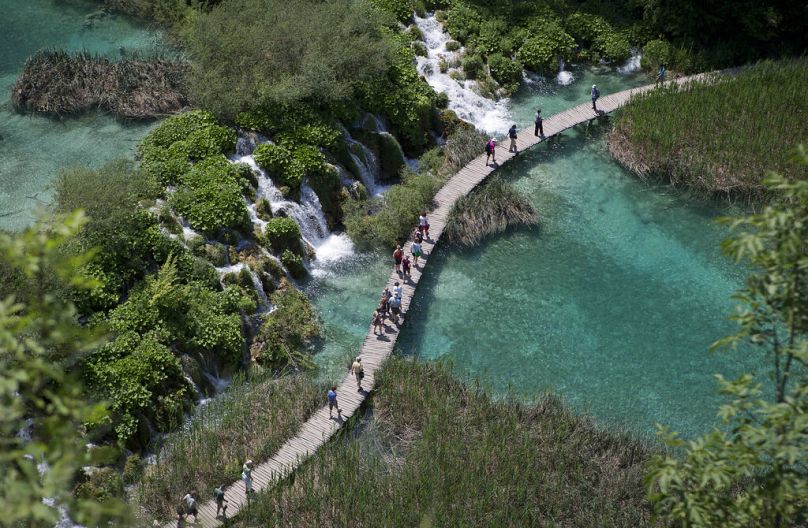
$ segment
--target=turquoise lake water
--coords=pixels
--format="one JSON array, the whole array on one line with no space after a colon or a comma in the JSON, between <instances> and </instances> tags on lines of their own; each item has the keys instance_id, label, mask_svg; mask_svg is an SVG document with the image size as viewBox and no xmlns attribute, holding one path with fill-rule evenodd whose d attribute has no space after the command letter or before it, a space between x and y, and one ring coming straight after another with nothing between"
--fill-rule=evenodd
<instances>
[{"instance_id":1,"label":"turquoise lake water","mask_svg":"<svg viewBox=\"0 0 808 528\"><path fill-rule=\"evenodd\" d=\"M49 201L50 195L47 188L60 168L70 165L97 166L117 157L132 157L136 145L150 128L149 124L124 125L107 115L95 114L58 121L46 118L23 115L13 112L10 106L10 91L27 57L40 49L48 48L87 51L113 57L134 51L150 52L162 49L160 34L135 23L126 17L111 15L89 20L88 15L99 11L100 2L85 0L3 0L0 21L0 149L0 228L17 229L31 223L37 207Z\"/></svg>"},{"instance_id":2,"label":"turquoise lake water","mask_svg":"<svg viewBox=\"0 0 808 528\"><path fill-rule=\"evenodd\" d=\"M476 378L500 394L510 391L528 400L548 389L558 392L568 402L607 423L650 435L659 421L691 436L716 425L715 414L721 401L716 393L713 373L731 375L757 365L736 355L707 353L711 342L734 331L734 324L727 319L732 309L731 295L741 285L744 272L720 254L719 245L727 233L713 222L716 216L730 212L690 201L667 188L643 185L609 158L600 128L585 132L567 132L555 149L542 145L499 171L533 202L542 218L541 229L516 231L488 239L481 247L466 251L439 245L428 265L398 344L401 353L451 361L460 375ZM308 283L326 328L326 343L318 358L327 377L341 374L347 357L358 351L380 290L390 269L382 256L361 255ZM643 77L590 70L575 70L578 80L570 86L536 83L523 89L511 102L511 113L521 126L530 123L537 104L548 115L587 100L588 90L595 81L604 94L647 82Z\"/></svg>"}]
</instances>

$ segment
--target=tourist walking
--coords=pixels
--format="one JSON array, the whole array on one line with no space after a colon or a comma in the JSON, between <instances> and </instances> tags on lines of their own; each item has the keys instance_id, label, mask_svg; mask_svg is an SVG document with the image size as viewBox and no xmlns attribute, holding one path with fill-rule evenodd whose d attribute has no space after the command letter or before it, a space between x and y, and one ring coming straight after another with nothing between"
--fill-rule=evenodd
<instances>
[{"instance_id":1,"label":"tourist walking","mask_svg":"<svg viewBox=\"0 0 808 528\"><path fill-rule=\"evenodd\" d=\"M196 500L191 492L189 492L184 496L182 500L184 505L185 511L185 516L189 515L193 515L194 519L194 522L196 522L198 513L198 509Z\"/></svg>"},{"instance_id":2,"label":"tourist walking","mask_svg":"<svg viewBox=\"0 0 808 528\"><path fill-rule=\"evenodd\" d=\"M666 74L666 67L664 63L663 63L659 65L658 70L658 76L657 74L655 85L659 85L663 83L664 83Z\"/></svg>"},{"instance_id":3,"label":"tourist walking","mask_svg":"<svg viewBox=\"0 0 808 528\"><path fill-rule=\"evenodd\" d=\"M221 510L222 515L226 518L226 510L229 502L225 499L224 485L223 484L214 489L213 496L215 500L217 505L216 516L218 518Z\"/></svg>"},{"instance_id":4,"label":"tourist walking","mask_svg":"<svg viewBox=\"0 0 808 528\"><path fill-rule=\"evenodd\" d=\"M394 324L398 325L401 305L401 298L395 296L389 300L391 315L391 320Z\"/></svg>"},{"instance_id":5,"label":"tourist walking","mask_svg":"<svg viewBox=\"0 0 808 528\"><path fill-rule=\"evenodd\" d=\"M327 394L327 397L329 409L329 418L332 418L333 409L337 409L337 417L339 418L341 415L341 410L338 405L337 398L337 385L333 385Z\"/></svg>"},{"instance_id":6,"label":"tourist walking","mask_svg":"<svg viewBox=\"0 0 808 528\"><path fill-rule=\"evenodd\" d=\"M541 109L537 109L535 120L535 124L534 135L538 137L544 138L543 125L543 119L541 113Z\"/></svg>"},{"instance_id":7,"label":"tourist walking","mask_svg":"<svg viewBox=\"0 0 808 528\"><path fill-rule=\"evenodd\" d=\"M401 263L403 256L403 252L401 246L397 245L393 253L394 267L396 272L400 274L402 270L400 269Z\"/></svg>"},{"instance_id":8,"label":"tourist walking","mask_svg":"<svg viewBox=\"0 0 808 528\"><path fill-rule=\"evenodd\" d=\"M413 240L419 243L423 243L423 236L420 230L420 226L415 229L414 237L413 235Z\"/></svg>"},{"instance_id":9,"label":"tourist walking","mask_svg":"<svg viewBox=\"0 0 808 528\"><path fill-rule=\"evenodd\" d=\"M378 335L382 335L384 329L383 324L383 320L382 316L377 309L373 314L372 322L374 335L377 335L377 328L379 331Z\"/></svg>"},{"instance_id":10,"label":"tourist walking","mask_svg":"<svg viewBox=\"0 0 808 528\"><path fill-rule=\"evenodd\" d=\"M596 112L598 112L597 105L596 107L596 102L600 96L600 92L595 84L593 84L592 87L591 91L592 109Z\"/></svg>"},{"instance_id":11,"label":"tourist walking","mask_svg":"<svg viewBox=\"0 0 808 528\"><path fill-rule=\"evenodd\" d=\"M494 164L496 164L495 151L497 141L495 138L491 138L486 144L485 148L486 156L486 166L490 165L489 164L489 159L492 159Z\"/></svg>"},{"instance_id":12,"label":"tourist walking","mask_svg":"<svg viewBox=\"0 0 808 528\"><path fill-rule=\"evenodd\" d=\"M422 254L422 247L420 243L415 240L411 245L411 252L413 256L414 260L414 265L418 266L418 261Z\"/></svg>"},{"instance_id":13,"label":"tourist walking","mask_svg":"<svg viewBox=\"0 0 808 528\"><path fill-rule=\"evenodd\" d=\"M411 262L408 256L405 255L402 261L402 271L404 276L409 277L411 276Z\"/></svg>"},{"instance_id":14,"label":"tourist walking","mask_svg":"<svg viewBox=\"0 0 808 528\"><path fill-rule=\"evenodd\" d=\"M351 367L351 371L355 376L357 383L358 391L362 392L362 380L364 377L364 373L363 366L361 363L361 358L357 356Z\"/></svg>"},{"instance_id":15,"label":"tourist walking","mask_svg":"<svg viewBox=\"0 0 808 528\"><path fill-rule=\"evenodd\" d=\"M393 298L397 298L400 300L402 297L403 292L403 288L397 280L394 284L393 293Z\"/></svg>"},{"instance_id":16,"label":"tourist walking","mask_svg":"<svg viewBox=\"0 0 808 528\"><path fill-rule=\"evenodd\" d=\"M518 154L517 139L517 125L513 124L508 132L508 136L510 139L509 152L513 153Z\"/></svg>"},{"instance_id":17,"label":"tourist walking","mask_svg":"<svg viewBox=\"0 0 808 528\"><path fill-rule=\"evenodd\" d=\"M429 239L429 224L427 219L426 212L422 212L419 218L419 230L424 238Z\"/></svg>"},{"instance_id":18,"label":"tourist walking","mask_svg":"<svg viewBox=\"0 0 808 528\"><path fill-rule=\"evenodd\" d=\"M245 486L245 494L249 501L251 493L253 493L252 480L251 475L253 467L253 460L247 460L243 466L242 476L242 480Z\"/></svg>"},{"instance_id":19,"label":"tourist walking","mask_svg":"<svg viewBox=\"0 0 808 528\"><path fill-rule=\"evenodd\" d=\"M183 514L178 512L177 517L177 522L176 527L179 528L185 528L185 518Z\"/></svg>"}]
</instances>

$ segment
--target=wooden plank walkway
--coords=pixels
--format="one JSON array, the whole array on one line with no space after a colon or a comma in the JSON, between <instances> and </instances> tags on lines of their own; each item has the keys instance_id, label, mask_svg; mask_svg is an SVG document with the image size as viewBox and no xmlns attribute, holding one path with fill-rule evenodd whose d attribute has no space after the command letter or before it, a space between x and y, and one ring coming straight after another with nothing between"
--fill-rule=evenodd
<instances>
[{"instance_id":1,"label":"wooden plank walkway","mask_svg":"<svg viewBox=\"0 0 808 528\"><path fill-rule=\"evenodd\" d=\"M254 491L263 491L294 470L323 444L358 410L375 386L375 373L392 353L400 329L386 321L385 332L381 335L375 335L370 325L359 355L364 366L363 393L357 390L355 378L348 373L340 384L337 393L343 419L329 418L327 405L317 410L302 426L297 434L285 442L273 457L255 466L252 474ZM422 244L425 256L418 266L413 266L410 277L404 280L393 270L385 286L392 289L396 280L403 284L402 313L407 313L428 259L443 231L451 209L456 200L470 192L490 174L515 156L506 149L509 142L506 138L497 148L497 165L486 165L485 153L474 159L448 180L435 196L432 209L429 214L430 238ZM517 145L520 153L576 125L598 118L591 108L591 101L556 114L543 120L544 138L534 136L532 127L518 132ZM611 112L628 102L633 95L653 89L653 84L600 97L597 104L601 115ZM248 505L243 482L236 481L225 488L229 518ZM199 513L196 524L189 517L187 525L211 528L222 525L222 519L215 516L216 506L214 500L199 503ZM667 82L683 84L690 81L706 78L706 74L700 74ZM176 520L164 524L165 528L176 527ZM404 247L405 254L410 254L411 240Z\"/></svg>"}]
</instances>

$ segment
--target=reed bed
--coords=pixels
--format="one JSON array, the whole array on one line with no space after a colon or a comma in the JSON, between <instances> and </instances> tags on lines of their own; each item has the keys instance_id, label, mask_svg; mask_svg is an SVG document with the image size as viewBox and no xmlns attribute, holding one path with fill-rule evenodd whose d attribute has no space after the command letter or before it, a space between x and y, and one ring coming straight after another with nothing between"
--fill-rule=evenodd
<instances>
[{"instance_id":1,"label":"reed bed","mask_svg":"<svg viewBox=\"0 0 808 528\"><path fill-rule=\"evenodd\" d=\"M808 84L808 57L778 61L763 61L732 75L716 77L703 82L693 82L680 88L673 86L657 89L632 99L631 103L618 112L614 128L607 140L609 150L617 160L644 179L662 179L705 195L726 195L758 201L766 198L762 180L769 169L794 178L805 178L805 173L791 159L791 150L808 136L808 120L805 91Z\"/></svg>"},{"instance_id":2,"label":"reed bed","mask_svg":"<svg viewBox=\"0 0 808 528\"><path fill-rule=\"evenodd\" d=\"M236 381L226 392L205 405L198 407L184 430L168 435L157 453L157 463L148 467L144 476L135 493L138 515L149 523L154 519L167 519L174 515L181 498L189 491L196 492L202 501L209 499L215 485L228 484L239 479L242 465L246 459L253 459L256 464L274 454L286 440L294 435L305 420L324 402L325 389L301 374L282 377Z\"/></svg>"},{"instance_id":3,"label":"reed bed","mask_svg":"<svg viewBox=\"0 0 808 528\"><path fill-rule=\"evenodd\" d=\"M495 176L471 193L455 202L450 212L444 235L448 242L469 247L478 245L486 236L503 232L513 226L534 226L539 224L538 213L528 200L500 177Z\"/></svg>"},{"instance_id":4,"label":"reed bed","mask_svg":"<svg viewBox=\"0 0 808 528\"><path fill-rule=\"evenodd\" d=\"M555 397L547 396L530 406L509 399L495 401L477 387L457 382L448 368L439 364L425 364L401 358L390 358L380 373L373 399L373 417L387 443L374 449L350 432L323 447L290 478L255 499L249 509L233 520L240 527L403 526L599 526L649 526L649 509L643 483L643 467L652 450L648 445L625 434L603 430L586 418L570 412Z\"/></svg>"},{"instance_id":5,"label":"reed bed","mask_svg":"<svg viewBox=\"0 0 808 528\"><path fill-rule=\"evenodd\" d=\"M84 52L72 53L61 51L40 51L28 59L12 90L12 104L17 111L32 112L58 117L75 114L96 108L104 109L123 119L149 119L176 113L188 105L186 78L190 66L186 63L157 57L151 58L135 57L116 62Z\"/></svg>"}]
</instances>

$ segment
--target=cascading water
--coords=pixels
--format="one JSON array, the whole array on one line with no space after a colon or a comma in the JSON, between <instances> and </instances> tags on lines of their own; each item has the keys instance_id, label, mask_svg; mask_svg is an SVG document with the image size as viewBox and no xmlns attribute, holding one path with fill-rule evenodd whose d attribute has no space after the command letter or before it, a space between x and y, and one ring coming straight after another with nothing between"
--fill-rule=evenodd
<instances>
[{"instance_id":1,"label":"cascading water","mask_svg":"<svg viewBox=\"0 0 808 528\"><path fill-rule=\"evenodd\" d=\"M632 48L630 58L622 65L617 68L618 73L627 74L639 71L641 69L641 65L642 53L637 48Z\"/></svg>"},{"instance_id":2,"label":"cascading water","mask_svg":"<svg viewBox=\"0 0 808 528\"><path fill-rule=\"evenodd\" d=\"M556 77L556 82L560 85L565 86L569 85L575 81L575 78L571 71L566 71L565 68L566 64L563 58L559 57L559 71Z\"/></svg>"},{"instance_id":3,"label":"cascading water","mask_svg":"<svg viewBox=\"0 0 808 528\"><path fill-rule=\"evenodd\" d=\"M494 101L484 97L475 91L478 86L475 80L456 81L448 73L458 68L450 68L444 73L440 71L441 59L449 64L460 59L463 52L462 48L456 51L448 51L445 44L452 39L443 29L438 20L432 14L424 18L414 15L415 23L423 35L427 48L427 57L417 56L417 68L419 72L436 91L447 94L449 101L449 107L461 118L471 123L479 129L489 133L505 133L510 126L511 120L506 106L507 100Z\"/></svg>"},{"instance_id":4,"label":"cascading water","mask_svg":"<svg viewBox=\"0 0 808 528\"><path fill-rule=\"evenodd\" d=\"M218 267L216 269L221 279L222 278L229 273L240 273L243 269L247 269L250 274L252 283L258 297L258 314L265 313L270 313L274 308L274 307L269 300L262 283L256 273L243 262L239 262L235 264Z\"/></svg>"}]
</instances>

